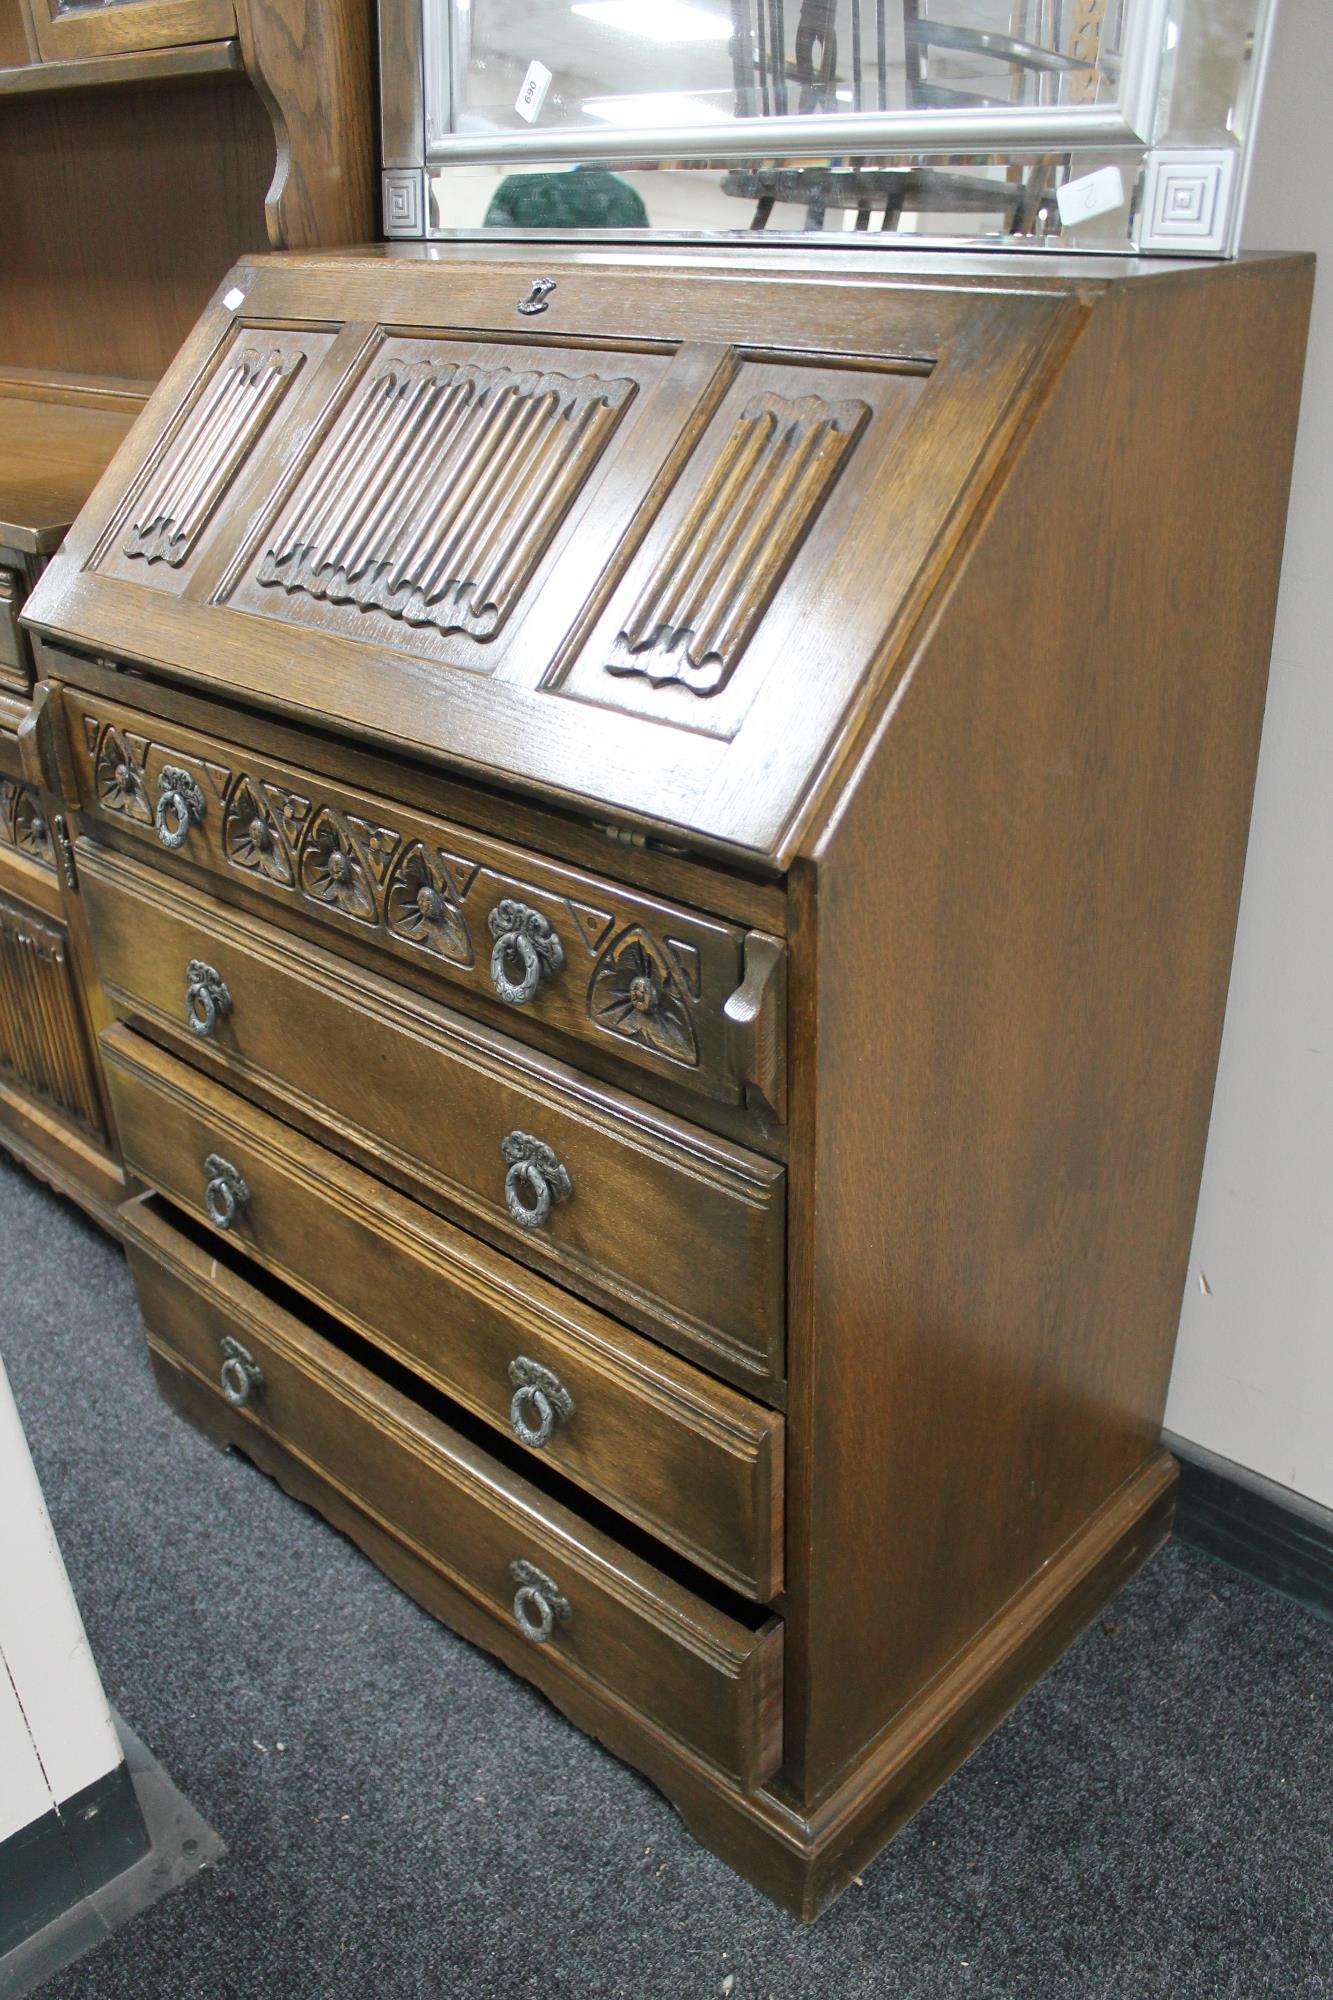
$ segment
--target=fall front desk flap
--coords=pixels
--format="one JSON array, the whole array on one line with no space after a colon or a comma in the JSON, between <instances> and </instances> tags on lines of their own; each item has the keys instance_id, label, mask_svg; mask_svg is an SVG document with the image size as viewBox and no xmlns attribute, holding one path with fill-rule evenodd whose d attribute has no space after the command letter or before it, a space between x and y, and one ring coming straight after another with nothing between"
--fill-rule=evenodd
<instances>
[{"instance_id":1,"label":"fall front desk flap","mask_svg":"<svg viewBox=\"0 0 1333 2000\"><path fill-rule=\"evenodd\" d=\"M256 259L232 272L145 411L29 605L32 622L53 638L524 790L783 865L891 669L1031 391L1070 296L864 273L849 277L542 256L543 286L518 262L405 248L351 256Z\"/></svg>"}]
</instances>

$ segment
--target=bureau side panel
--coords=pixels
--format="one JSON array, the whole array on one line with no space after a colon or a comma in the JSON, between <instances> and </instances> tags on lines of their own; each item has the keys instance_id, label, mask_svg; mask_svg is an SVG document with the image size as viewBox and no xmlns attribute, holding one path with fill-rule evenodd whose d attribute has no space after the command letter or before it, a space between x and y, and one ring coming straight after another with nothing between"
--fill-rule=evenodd
<instances>
[{"instance_id":1,"label":"bureau side panel","mask_svg":"<svg viewBox=\"0 0 1333 2000\"><path fill-rule=\"evenodd\" d=\"M1311 270L1293 261L1127 284L1101 303L996 495L815 857L793 875L793 1075L789 1776L815 1800L1156 1450L1187 1263L1225 1003L1271 640Z\"/></svg>"}]
</instances>

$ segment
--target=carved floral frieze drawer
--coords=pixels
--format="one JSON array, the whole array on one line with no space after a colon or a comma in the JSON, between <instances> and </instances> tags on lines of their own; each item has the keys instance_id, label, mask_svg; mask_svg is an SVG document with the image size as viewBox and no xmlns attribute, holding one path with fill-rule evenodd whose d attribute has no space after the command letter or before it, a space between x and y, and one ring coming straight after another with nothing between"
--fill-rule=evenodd
<instances>
[{"instance_id":1,"label":"carved floral frieze drawer","mask_svg":"<svg viewBox=\"0 0 1333 2000\"><path fill-rule=\"evenodd\" d=\"M722 1102L758 1101L782 1111L785 950L778 939L712 919L413 810L288 767L197 732L67 689L64 696L82 805L90 818L139 838L166 862L174 856L439 975L450 986L503 1005L514 1020L531 1019Z\"/></svg>"}]
</instances>

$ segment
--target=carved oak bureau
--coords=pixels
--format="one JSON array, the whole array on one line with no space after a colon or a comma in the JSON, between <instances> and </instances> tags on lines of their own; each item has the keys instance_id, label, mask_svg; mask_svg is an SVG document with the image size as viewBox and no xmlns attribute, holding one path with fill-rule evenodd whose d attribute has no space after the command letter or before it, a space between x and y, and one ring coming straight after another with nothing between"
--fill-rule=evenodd
<instances>
[{"instance_id":1,"label":"carved oak bureau","mask_svg":"<svg viewBox=\"0 0 1333 2000\"><path fill-rule=\"evenodd\" d=\"M101 1042L135 1197L123 1224L164 1393L323 1512L437 1615L508 1663L667 1792L701 1839L795 1913L813 1917L977 1743L1169 1530L1174 1475L1159 1431L1215 1072L1265 685L1311 276L1300 258L1212 266L850 253L675 253L404 247L254 259L230 274L30 600L83 895L113 1021Z\"/></svg>"}]
</instances>

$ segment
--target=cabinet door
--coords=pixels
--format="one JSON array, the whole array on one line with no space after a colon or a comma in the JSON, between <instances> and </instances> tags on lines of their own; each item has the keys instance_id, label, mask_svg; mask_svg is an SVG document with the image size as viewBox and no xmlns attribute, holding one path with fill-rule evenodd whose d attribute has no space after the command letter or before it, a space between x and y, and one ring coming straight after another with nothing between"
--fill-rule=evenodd
<instances>
[{"instance_id":1,"label":"cabinet door","mask_svg":"<svg viewBox=\"0 0 1333 2000\"><path fill-rule=\"evenodd\" d=\"M227 39L237 32L232 0L31 0L31 9L38 46L44 62L116 55L151 49Z\"/></svg>"}]
</instances>

